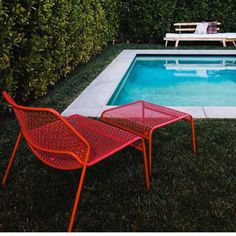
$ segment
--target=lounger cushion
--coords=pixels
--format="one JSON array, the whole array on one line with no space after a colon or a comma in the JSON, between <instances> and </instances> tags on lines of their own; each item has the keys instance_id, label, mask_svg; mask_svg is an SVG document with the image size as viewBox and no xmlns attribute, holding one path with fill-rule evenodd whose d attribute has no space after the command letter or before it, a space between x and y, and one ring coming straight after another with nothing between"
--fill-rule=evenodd
<instances>
[{"instance_id":1,"label":"lounger cushion","mask_svg":"<svg viewBox=\"0 0 236 236\"><path fill-rule=\"evenodd\" d=\"M236 33L226 33L226 38L229 39L236 39Z\"/></svg>"},{"instance_id":2,"label":"lounger cushion","mask_svg":"<svg viewBox=\"0 0 236 236\"><path fill-rule=\"evenodd\" d=\"M168 38L175 39L207 39L236 39L236 33L226 33L208 34L201 34L189 33L183 34L171 33L167 33L166 36L167 40Z\"/></svg>"}]
</instances>

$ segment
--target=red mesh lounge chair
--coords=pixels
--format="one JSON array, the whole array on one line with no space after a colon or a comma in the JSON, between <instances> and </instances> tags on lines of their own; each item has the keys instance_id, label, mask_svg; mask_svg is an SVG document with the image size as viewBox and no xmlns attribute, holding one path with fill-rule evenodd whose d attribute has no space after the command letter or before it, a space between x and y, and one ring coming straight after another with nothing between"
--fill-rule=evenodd
<instances>
[{"instance_id":1,"label":"red mesh lounge chair","mask_svg":"<svg viewBox=\"0 0 236 236\"><path fill-rule=\"evenodd\" d=\"M120 150L130 145L134 146L143 152L143 154L146 186L149 191L149 181L146 154L144 141L141 137L92 119L78 115L74 115L64 118L55 110L48 108L34 108L17 105L8 94L4 90L3 95L4 97L12 107L15 113L21 129L20 131L7 167L7 169L2 181L3 186L5 184L11 165L20 141L23 136L32 151L41 161L47 165L58 169L65 170L82 169L81 175L72 211L70 222L68 227L68 231L72 231L74 221L86 170L87 166L91 166L110 156Z\"/></svg>"}]
</instances>

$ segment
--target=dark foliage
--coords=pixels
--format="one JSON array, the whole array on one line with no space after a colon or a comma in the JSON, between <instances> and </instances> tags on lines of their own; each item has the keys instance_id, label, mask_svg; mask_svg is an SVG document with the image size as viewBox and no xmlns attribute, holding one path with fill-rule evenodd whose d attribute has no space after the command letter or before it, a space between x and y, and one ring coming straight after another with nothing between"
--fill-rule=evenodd
<instances>
[{"instance_id":1,"label":"dark foliage","mask_svg":"<svg viewBox=\"0 0 236 236\"><path fill-rule=\"evenodd\" d=\"M64 77L77 66L88 61L92 56L97 54L116 36L118 25L118 20L116 12L116 4L114 1L92 0L55 0L51 1L47 0L40 1L36 0L24 0L14 1L2 0L0 4L0 91L4 89L18 99L26 101L30 98L35 98L44 95L48 92L49 88L55 85L57 81ZM3 103L2 96L0 96L0 108L3 108Z\"/></svg>"},{"instance_id":2,"label":"dark foliage","mask_svg":"<svg viewBox=\"0 0 236 236\"><path fill-rule=\"evenodd\" d=\"M206 0L129 0L131 1L121 0L120 9L120 37L125 40L128 40L132 42L157 42L163 39L166 32L173 32L173 23L178 22L191 22L212 21L216 20L222 23L222 31L227 32L236 32L236 0L227 0L223 1L219 0L214 1Z\"/></svg>"}]
</instances>

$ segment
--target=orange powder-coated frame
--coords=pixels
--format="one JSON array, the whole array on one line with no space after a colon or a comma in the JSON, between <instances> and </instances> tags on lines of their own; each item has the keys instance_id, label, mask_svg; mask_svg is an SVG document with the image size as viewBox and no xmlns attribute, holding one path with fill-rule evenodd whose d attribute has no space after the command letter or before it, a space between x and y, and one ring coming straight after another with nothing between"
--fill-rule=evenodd
<instances>
[{"instance_id":1,"label":"orange powder-coated frame","mask_svg":"<svg viewBox=\"0 0 236 236\"><path fill-rule=\"evenodd\" d=\"M190 114L179 111L162 106L150 103L145 101L140 100L131 103L108 109L103 111L101 115L101 120L107 123L115 126L124 130L131 132L144 138L148 141L149 145L148 151L149 153L149 173L151 177L152 171L152 146L153 132L157 129L180 120L184 120L191 123L192 139L193 153L196 154L196 144L194 123L194 119Z\"/></svg>"},{"instance_id":2,"label":"orange powder-coated frame","mask_svg":"<svg viewBox=\"0 0 236 236\"><path fill-rule=\"evenodd\" d=\"M75 115L64 118L55 110L48 108L36 108L17 105L8 94L4 90L3 95L4 97L12 107L15 113L21 128L11 156L4 176L2 180L2 184L5 184L14 158L22 136L23 136L33 153L45 164L52 167L63 170L82 169L81 175L78 186L72 210L72 212L68 228L68 232L71 232L73 227L82 188L87 167L95 164L124 148L130 145L135 147L143 152L143 156L146 186L149 191L150 187L146 152L144 139L139 136L133 134L92 119L83 116Z\"/></svg>"}]
</instances>

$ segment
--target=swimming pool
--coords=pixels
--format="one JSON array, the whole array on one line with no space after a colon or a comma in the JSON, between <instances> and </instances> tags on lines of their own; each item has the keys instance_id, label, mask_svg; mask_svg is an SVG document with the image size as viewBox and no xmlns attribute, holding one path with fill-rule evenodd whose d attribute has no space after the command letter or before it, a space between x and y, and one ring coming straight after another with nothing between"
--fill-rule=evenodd
<instances>
[{"instance_id":1,"label":"swimming pool","mask_svg":"<svg viewBox=\"0 0 236 236\"><path fill-rule=\"evenodd\" d=\"M91 117L100 117L101 113L106 109L116 106L115 104L111 104L112 99L114 99L115 95L122 86L125 81L126 76L130 73L138 57L145 57L145 60L151 59L159 57L163 58L166 57L181 57L182 59L185 57L195 57L199 59L201 56L209 59L211 57L218 57L222 60L222 55L227 58L233 59L229 64L225 64L223 67L227 67L230 66L234 70L232 63L236 58L236 50L221 49L219 50L205 50L167 49L161 50L124 50L115 58L111 62L96 78L93 82L89 84L87 88L81 93L78 92L78 97L75 97L74 101L63 111L62 116L69 116L77 113ZM184 106L184 105L179 106L175 105L168 105L168 107L189 113L195 118L236 118L236 106L222 105L222 106L217 103L217 105L210 106L205 104L201 106L195 105ZM174 66L174 71L178 74L178 61L168 61L165 63L169 72L172 71L172 66ZM188 67L186 73L193 73L191 67L197 65L195 61L190 65L183 65ZM209 62L208 64L215 64L215 67L219 67L219 73L223 66L218 63ZM204 71L198 72L202 76L206 74ZM182 75L177 78L181 79ZM220 102L221 98L216 101ZM205 68L207 72L209 68ZM209 94L211 91L209 88Z\"/></svg>"},{"instance_id":2,"label":"swimming pool","mask_svg":"<svg viewBox=\"0 0 236 236\"><path fill-rule=\"evenodd\" d=\"M137 56L122 79L107 105L120 105L135 101L136 100L145 100L154 103L166 106L236 106L236 56Z\"/></svg>"}]
</instances>

